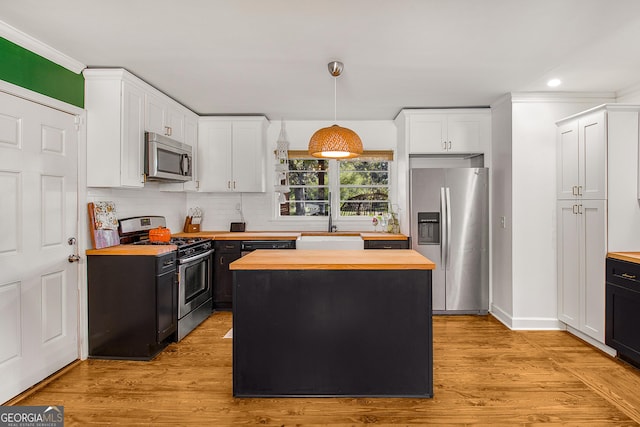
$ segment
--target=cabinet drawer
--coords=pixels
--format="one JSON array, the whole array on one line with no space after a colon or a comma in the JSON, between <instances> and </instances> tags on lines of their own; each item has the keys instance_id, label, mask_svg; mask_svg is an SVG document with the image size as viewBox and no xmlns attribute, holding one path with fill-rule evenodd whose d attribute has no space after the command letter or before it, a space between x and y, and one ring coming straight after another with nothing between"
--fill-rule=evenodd
<instances>
[{"instance_id":1,"label":"cabinet drawer","mask_svg":"<svg viewBox=\"0 0 640 427\"><path fill-rule=\"evenodd\" d=\"M635 291L640 292L640 264L609 258L606 260L606 281L609 283L618 285Z\"/></svg>"},{"instance_id":2,"label":"cabinet drawer","mask_svg":"<svg viewBox=\"0 0 640 427\"><path fill-rule=\"evenodd\" d=\"M215 251L218 252L230 253L237 252L239 253L241 251L242 243L241 241L215 241L214 244Z\"/></svg>"},{"instance_id":3,"label":"cabinet drawer","mask_svg":"<svg viewBox=\"0 0 640 427\"><path fill-rule=\"evenodd\" d=\"M409 249L409 245L408 240L366 240L364 245L365 249Z\"/></svg>"}]
</instances>

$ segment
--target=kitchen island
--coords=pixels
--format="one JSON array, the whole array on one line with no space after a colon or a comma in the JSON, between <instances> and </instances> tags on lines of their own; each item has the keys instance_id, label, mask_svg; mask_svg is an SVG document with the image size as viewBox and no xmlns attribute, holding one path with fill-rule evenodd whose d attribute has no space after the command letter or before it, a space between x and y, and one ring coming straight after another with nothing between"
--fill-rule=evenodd
<instances>
[{"instance_id":1,"label":"kitchen island","mask_svg":"<svg viewBox=\"0 0 640 427\"><path fill-rule=\"evenodd\" d=\"M377 251L361 250L257 250L229 265L234 274L233 347L233 394L240 397L293 396L366 396L433 397L431 304L431 271L436 267L431 261L412 250Z\"/></svg>"}]
</instances>

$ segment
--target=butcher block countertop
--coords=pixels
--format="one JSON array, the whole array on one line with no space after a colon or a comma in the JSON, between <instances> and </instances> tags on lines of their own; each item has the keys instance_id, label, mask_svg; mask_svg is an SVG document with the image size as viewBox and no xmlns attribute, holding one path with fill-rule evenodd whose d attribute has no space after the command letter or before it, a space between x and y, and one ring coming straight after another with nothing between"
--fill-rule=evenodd
<instances>
[{"instance_id":1,"label":"butcher block countertop","mask_svg":"<svg viewBox=\"0 0 640 427\"><path fill-rule=\"evenodd\" d=\"M194 233L185 233L183 232L174 234L175 237L204 237L216 240L295 240L302 235L307 236L360 236L364 240L408 240L407 236L403 234L398 234L379 232L360 232L356 231L344 232L317 232L313 231L309 232L288 232L266 231L262 232L258 231L239 232L217 231L202 231Z\"/></svg>"},{"instance_id":2,"label":"butcher block countertop","mask_svg":"<svg viewBox=\"0 0 640 427\"><path fill-rule=\"evenodd\" d=\"M256 250L230 264L230 270L431 270L435 269L435 263L413 250L395 250L391 251L357 250Z\"/></svg>"},{"instance_id":3,"label":"butcher block countertop","mask_svg":"<svg viewBox=\"0 0 640 427\"><path fill-rule=\"evenodd\" d=\"M114 246L101 249L90 249L86 251L86 255L128 255L151 256L158 256L178 250L176 245L138 245L127 244Z\"/></svg>"},{"instance_id":4,"label":"butcher block countertop","mask_svg":"<svg viewBox=\"0 0 640 427\"><path fill-rule=\"evenodd\" d=\"M640 252L611 252L607 254L607 257L630 262L638 264L640 264Z\"/></svg>"}]
</instances>

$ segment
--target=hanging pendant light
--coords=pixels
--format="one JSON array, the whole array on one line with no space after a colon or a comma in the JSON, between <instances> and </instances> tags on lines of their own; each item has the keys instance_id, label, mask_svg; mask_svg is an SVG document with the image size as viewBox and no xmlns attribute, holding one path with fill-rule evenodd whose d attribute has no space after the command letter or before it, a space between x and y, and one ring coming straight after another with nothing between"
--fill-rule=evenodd
<instances>
[{"instance_id":1,"label":"hanging pendant light","mask_svg":"<svg viewBox=\"0 0 640 427\"><path fill-rule=\"evenodd\" d=\"M309 154L315 157L324 158L352 158L357 157L362 154L363 150L362 142L360 138L355 132L350 129L335 124L332 126L319 129L311 137L308 148ZM343 63L336 61L328 63L329 72L334 78L334 122L336 122L337 100L337 77L340 76L343 70Z\"/></svg>"}]
</instances>

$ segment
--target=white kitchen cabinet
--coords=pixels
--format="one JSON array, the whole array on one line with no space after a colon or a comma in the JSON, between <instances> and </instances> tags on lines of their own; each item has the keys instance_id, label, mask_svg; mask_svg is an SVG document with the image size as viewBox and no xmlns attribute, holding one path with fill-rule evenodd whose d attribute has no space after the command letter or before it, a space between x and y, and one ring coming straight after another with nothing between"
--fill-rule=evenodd
<instances>
[{"instance_id":1,"label":"white kitchen cabinet","mask_svg":"<svg viewBox=\"0 0 640 427\"><path fill-rule=\"evenodd\" d=\"M268 122L264 116L257 116L237 117L201 117L199 122L198 137L198 159L197 166L198 170L199 192L264 192L266 177L266 129Z\"/></svg>"},{"instance_id":2,"label":"white kitchen cabinet","mask_svg":"<svg viewBox=\"0 0 640 427\"><path fill-rule=\"evenodd\" d=\"M198 116L183 106L123 69L87 69L83 71L85 79L85 108L87 112L87 185L91 187L143 187L145 182L144 169L144 131L157 132L188 144L197 143ZM162 189L182 190L195 188L197 184L195 180L189 184L159 184Z\"/></svg>"},{"instance_id":3,"label":"white kitchen cabinet","mask_svg":"<svg viewBox=\"0 0 640 427\"><path fill-rule=\"evenodd\" d=\"M144 89L138 85L135 78L124 70L109 70L87 69L83 72L85 79L85 108L87 112L87 187L143 187L144 181Z\"/></svg>"},{"instance_id":4,"label":"white kitchen cabinet","mask_svg":"<svg viewBox=\"0 0 640 427\"><path fill-rule=\"evenodd\" d=\"M557 236L558 252L558 318L563 322L604 344L605 310L605 269L606 247L606 200L559 200L557 206L558 232Z\"/></svg>"},{"instance_id":5,"label":"white kitchen cabinet","mask_svg":"<svg viewBox=\"0 0 640 427\"><path fill-rule=\"evenodd\" d=\"M185 142L185 124L187 113L176 102L165 96L152 93L145 94L145 127L147 131L161 134L180 142Z\"/></svg>"},{"instance_id":6,"label":"white kitchen cabinet","mask_svg":"<svg viewBox=\"0 0 640 427\"><path fill-rule=\"evenodd\" d=\"M459 110L403 110L400 114L405 114L407 126L406 133L408 140L409 154L448 154L471 153L483 153L489 150L490 144L490 109L461 109Z\"/></svg>"},{"instance_id":7,"label":"white kitchen cabinet","mask_svg":"<svg viewBox=\"0 0 640 427\"><path fill-rule=\"evenodd\" d=\"M607 158L606 113L603 109L578 117L563 122L557 129L557 154L558 158L557 183L557 198L566 200L581 199L603 199L607 198L606 176Z\"/></svg>"}]
</instances>

